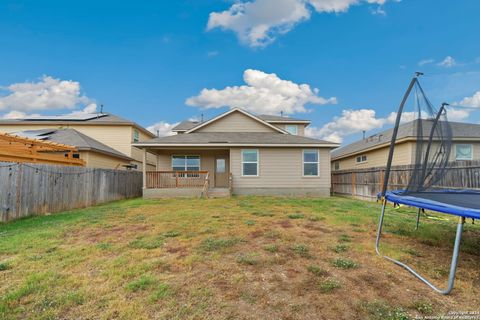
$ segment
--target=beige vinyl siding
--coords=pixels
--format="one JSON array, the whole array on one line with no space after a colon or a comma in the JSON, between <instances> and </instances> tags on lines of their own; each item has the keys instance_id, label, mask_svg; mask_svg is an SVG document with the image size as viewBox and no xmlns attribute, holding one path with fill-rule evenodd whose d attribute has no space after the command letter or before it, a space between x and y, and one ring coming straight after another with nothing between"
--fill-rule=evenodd
<instances>
[{"instance_id":1,"label":"beige vinyl siding","mask_svg":"<svg viewBox=\"0 0 480 320\"><path fill-rule=\"evenodd\" d=\"M332 165L338 161L340 165L339 170L360 169L385 166L388 158L389 147L383 147L383 148L356 154L356 155L341 159L337 160L333 160ZM397 144L395 148L394 158L392 164L395 165L407 165L412 163L413 150L414 144L411 142L404 142L406 143ZM367 161L360 163L356 163L356 157L362 155L367 155Z\"/></svg>"},{"instance_id":2,"label":"beige vinyl siding","mask_svg":"<svg viewBox=\"0 0 480 320\"><path fill-rule=\"evenodd\" d=\"M80 158L86 161L86 167L95 168L112 169L123 170L127 169L123 166L130 163L129 161L115 157L95 152L89 151L80 151Z\"/></svg>"},{"instance_id":3,"label":"beige vinyl siding","mask_svg":"<svg viewBox=\"0 0 480 320\"><path fill-rule=\"evenodd\" d=\"M232 113L201 128L194 132L279 132L265 125L256 120L249 117L237 111Z\"/></svg>"},{"instance_id":4,"label":"beige vinyl siding","mask_svg":"<svg viewBox=\"0 0 480 320\"><path fill-rule=\"evenodd\" d=\"M304 148L258 148L259 152L259 177L242 177L242 165L241 152L242 148L232 148L230 165L233 176L233 188L330 188L330 150L326 148L319 148L319 176L311 177L303 177L303 152ZM246 148L250 150L255 148Z\"/></svg>"},{"instance_id":5,"label":"beige vinyl siding","mask_svg":"<svg viewBox=\"0 0 480 320\"><path fill-rule=\"evenodd\" d=\"M305 124L298 124L292 123L292 125L297 125L297 130L298 134L296 135L301 136L305 136ZM284 124L274 123L272 124L279 128L283 130L286 130L286 126L290 124Z\"/></svg>"},{"instance_id":6,"label":"beige vinyl siding","mask_svg":"<svg viewBox=\"0 0 480 320\"><path fill-rule=\"evenodd\" d=\"M154 170L163 171L172 171L172 155L200 155L200 171L209 171L209 181L211 186L214 187L215 171L215 160L216 156L221 156L225 157L227 162L229 161L229 150L159 150L157 168Z\"/></svg>"}]
</instances>

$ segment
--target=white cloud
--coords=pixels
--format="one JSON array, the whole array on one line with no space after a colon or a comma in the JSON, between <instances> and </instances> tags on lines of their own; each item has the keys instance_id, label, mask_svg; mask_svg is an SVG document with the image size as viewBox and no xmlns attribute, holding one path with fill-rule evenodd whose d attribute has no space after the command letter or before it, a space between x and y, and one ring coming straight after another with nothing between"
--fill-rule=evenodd
<instances>
[{"instance_id":1,"label":"white cloud","mask_svg":"<svg viewBox=\"0 0 480 320\"><path fill-rule=\"evenodd\" d=\"M210 13L207 26L207 30L218 28L225 30L230 30L236 33L241 42L252 47L260 47L268 45L275 40L277 36L289 32L296 24L310 19L312 11L331 13L339 13L346 12L352 5L356 5L361 3L376 4L380 6L373 13L384 14L382 6L387 0L254 0L250 1L237 1L227 10L220 12L214 12Z\"/></svg>"},{"instance_id":2,"label":"white cloud","mask_svg":"<svg viewBox=\"0 0 480 320\"><path fill-rule=\"evenodd\" d=\"M449 107L447 111L447 116L448 120L453 121L463 121L467 119L470 115L470 113L472 110L461 109L453 108Z\"/></svg>"},{"instance_id":3,"label":"white cloud","mask_svg":"<svg viewBox=\"0 0 480 320\"><path fill-rule=\"evenodd\" d=\"M147 127L147 131L148 130L156 135L161 136L159 137L172 135L175 133L171 131L174 127L178 125L180 123L170 123L162 121L161 121Z\"/></svg>"},{"instance_id":4,"label":"white cloud","mask_svg":"<svg viewBox=\"0 0 480 320\"><path fill-rule=\"evenodd\" d=\"M446 56L444 60L438 63L437 65L442 67L449 68L455 66L457 63L453 57L449 56Z\"/></svg>"},{"instance_id":5,"label":"white cloud","mask_svg":"<svg viewBox=\"0 0 480 320\"><path fill-rule=\"evenodd\" d=\"M418 62L418 66L423 66L425 65L434 63L436 61L433 59L424 59Z\"/></svg>"},{"instance_id":6,"label":"white cloud","mask_svg":"<svg viewBox=\"0 0 480 320\"><path fill-rule=\"evenodd\" d=\"M364 131L368 131L373 129L380 128L385 124L386 119L380 118L376 118L375 110L371 109L361 109L357 110L343 110L341 117L336 117L330 122L320 128L316 127L306 127L306 135L312 137L329 141L340 143L342 142L345 136Z\"/></svg>"},{"instance_id":7,"label":"white cloud","mask_svg":"<svg viewBox=\"0 0 480 320\"><path fill-rule=\"evenodd\" d=\"M401 123L409 122L415 120L417 117L417 113L415 112L403 112L401 117L400 122ZM395 124L397 115L397 112L391 112L387 118L385 119L387 124L388 123L391 124Z\"/></svg>"},{"instance_id":8,"label":"white cloud","mask_svg":"<svg viewBox=\"0 0 480 320\"><path fill-rule=\"evenodd\" d=\"M0 90L0 111L6 111L8 112L0 116L0 118L7 119L15 119L36 116L40 115L36 113L32 114L33 111L49 111L54 110L84 108L79 110L74 110L66 115L73 115L89 113L95 113L97 106L91 99L82 94L79 82L68 80L61 80L48 76L44 76L37 82L25 82L12 84L6 87L0 87L5 93L2 95Z\"/></svg>"},{"instance_id":9,"label":"white cloud","mask_svg":"<svg viewBox=\"0 0 480 320\"><path fill-rule=\"evenodd\" d=\"M79 82L68 80L61 80L48 76L44 76L37 82L27 82L11 84L3 89L8 93L5 95L0 95L0 110L12 110L25 112L42 110L65 109L72 109L79 105L91 103L91 99L81 94Z\"/></svg>"},{"instance_id":10,"label":"white cloud","mask_svg":"<svg viewBox=\"0 0 480 320\"><path fill-rule=\"evenodd\" d=\"M473 108L480 108L480 91L476 91L471 97L465 97L460 101L453 104L454 105L463 106Z\"/></svg>"},{"instance_id":11,"label":"white cloud","mask_svg":"<svg viewBox=\"0 0 480 320\"><path fill-rule=\"evenodd\" d=\"M238 107L255 113L278 114L283 111L286 114L300 113L308 111L305 106L308 103L320 105L327 104L333 104L337 103L336 97L324 98L318 95L319 90L315 88L313 89L307 84L297 84L291 81L281 79L274 73L268 74L258 70L247 69L244 73L243 78L247 85L227 87L223 89L203 89L198 96L191 97L186 100L186 105L199 107L207 109L214 108L228 107L233 108Z\"/></svg>"}]
</instances>

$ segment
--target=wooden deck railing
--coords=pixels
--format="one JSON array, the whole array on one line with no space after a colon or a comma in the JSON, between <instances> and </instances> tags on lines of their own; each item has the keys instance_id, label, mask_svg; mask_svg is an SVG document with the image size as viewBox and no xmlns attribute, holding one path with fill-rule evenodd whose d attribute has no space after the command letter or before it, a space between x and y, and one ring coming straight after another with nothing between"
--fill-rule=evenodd
<instances>
[{"instance_id":1,"label":"wooden deck railing","mask_svg":"<svg viewBox=\"0 0 480 320\"><path fill-rule=\"evenodd\" d=\"M208 181L208 171L146 171L146 189L167 188L204 188L206 181Z\"/></svg>"}]
</instances>

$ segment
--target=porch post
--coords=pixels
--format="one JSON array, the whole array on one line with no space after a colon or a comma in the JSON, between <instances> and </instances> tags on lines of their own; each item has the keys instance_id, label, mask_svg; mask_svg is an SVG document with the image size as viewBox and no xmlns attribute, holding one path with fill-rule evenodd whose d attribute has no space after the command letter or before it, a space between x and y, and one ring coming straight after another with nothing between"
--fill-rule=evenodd
<instances>
[{"instance_id":1,"label":"porch post","mask_svg":"<svg viewBox=\"0 0 480 320\"><path fill-rule=\"evenodd\" d=\"M147 158L147 152L146 148L143 148L143 160L142 166L143 184L143 189L146 189L147 184L146 183L146 176Z\"/></svg>"}]
</instances>

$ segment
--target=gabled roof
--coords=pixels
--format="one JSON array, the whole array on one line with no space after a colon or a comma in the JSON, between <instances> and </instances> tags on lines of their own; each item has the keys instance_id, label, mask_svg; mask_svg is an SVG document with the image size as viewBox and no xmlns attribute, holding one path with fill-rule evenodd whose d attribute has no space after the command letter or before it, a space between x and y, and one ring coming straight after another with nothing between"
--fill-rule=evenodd
<instances>
[{"instance_id":1,"label":"gabled roof","mask_svg":"<svg viewBox=\"0 0 480 320\"><path fill-rule=\"evenodd\" d=\"M331 156L333 161L334 160L364 152L371 149L388 146L391 140L393 132L393 128L392 128L352 143L332 151ZM422 121L423 136L427 138L431 129L432 120L415 120L400 125L397 135L397 141L407 139L416 139L418 122ZM453 140L477 138L476 139L480 140L480 125L478 124L463 123L457 122L449 122L452 132Z\"/></svg>"},{"instance_id":2,"label":"gabled roof","mask_svg":"<svg viewBox=\"0 0 480 320\"><path fill-rule=\"evenodd\" d=\"M42 129L38 130L30 130L12 133L23 137L45 141L55 142L61 144L71 145L76 147L80 151L93 151L124 159L129 161L133 159L118 151L74 129Z\"/></svg>"},{"instance_id":3,"label":"gabled roof","mask_svg":"<svg viewBox=\"0 0 480 320\"><path fill-rule=\"evenodd\" d=\"M301 123L309 125L312 121L299 119L284 116L268 115L257 115L255 117L264 121L268 123ZM185 132L203 123L200 121L195 121L187 120L181 122L171 130L174 132ZM246 112L250 115L253 114ZM242 109L237 109L240 110Z\"/></svg>"},{"instance_id":4,"label":"gabled roof","mask_svg":"<svg viewBox=\"0 0 480 320\"><path fill-rule=\"evenodd\" d=\"M300 136L287 134L282 134L274 132L194 132L187 134L183 134L156 138L146 141L135 143L134 146L141 147L153 147L174 146L178 147L205 146L214 147L218 146L227 147L240 146L244 147L249 146L268 146L297 147L301 146L312 147L324 147L333 148L338 147L338 144L327 141Z\"/></svg>"},{"instance_id":5,"label":"gabled roof","mask_svg":"<svg viewBox=\"0 0 480 320\"><path fill-rule=\"evenodd\" d=\"M235 112L239 112L263 124L268 127L283 134L287 134L289 133L269 123L250 113L242 109L238 108L233 108L228 111L222 114L207 121L199 123L199 124L192 128L187 130L185 133L189 133L194 132L197 130L225 117Z\"/></svg>"},{"instance_id":6,"label":"gabled roof","mask_svg":"<svg viewBox=\"0 0 480 320\"><path fill-rule=\"evenodd\" d=\"M135 127L149 136L154 138L154 134L138 124L130 120L108 113L97 113L93 114L72 115L54 116L44 116L30 117L15 119L0 119L0 125L16 125L23 124L21 125L36 124L61 125L129 125Z\"/></svg>"}]
</instances>

